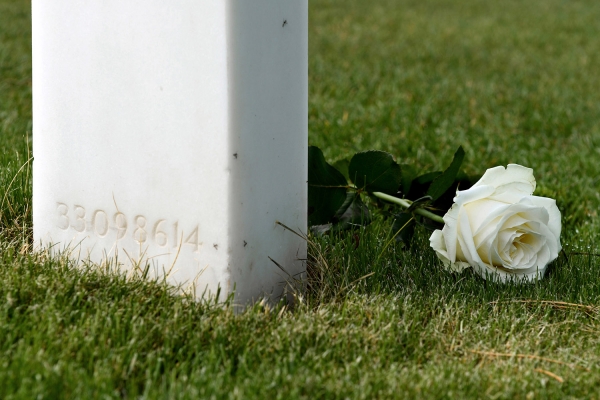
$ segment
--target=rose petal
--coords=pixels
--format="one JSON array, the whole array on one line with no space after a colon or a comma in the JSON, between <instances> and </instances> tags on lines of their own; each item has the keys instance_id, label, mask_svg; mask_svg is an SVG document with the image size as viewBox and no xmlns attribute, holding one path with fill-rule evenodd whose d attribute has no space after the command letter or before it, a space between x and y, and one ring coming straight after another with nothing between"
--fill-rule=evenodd
<instances>
[{"instance_id":1,"label":"rose petal","mask_svg":"<svg viewBox=\"0 0 600 400\"><path fill-rule=\"evenodd\" d=\"M531 220L526 219L518 213L515 214L508 217L503 223L503 229L509 229L518 227L523 225L529 222Z\"/></svg>"},{"instance_id":2,"label":"rose petal","mask_svg":"<svg viewBox=\"0 0 600 400\"><path fill-rule=\"evenodd\" d=\"M549 229L553 234L555 238L559 241L559 248L560 246L561 218L561 215L559 210L554 199L543 197L531 196L530 201L531 199L532 203L538 206L544 207L547 211L549 215L549 219L547 225Z\"/></svg>"},{"instance_id":3,"label":"rose petal","mask_svg":"<svg viewBox=\"0 0 600 400\"><path fill-rule=\"evenodd\" d=\"M540 225L538 233L546 238L546 245L550 253L550 258L548 262L552 261L558 257L558 253L561 251L561 247L559 239L553 240L548 240L551 238L555 239L552 232L550 230L546 225Z\"/></svg>"},{"instance_id":4,"label":"rose petal","mask_svg":"<svg viewBox=\"0 0 600 400\"><path fill-rule=\"evenodd\" d=\"M532 196L536 183L531 169L510 163L507 168L499 167L489 169L473 187L464 191L458 191L454 199L455 203L444 217L445 227L440 231L436 231L430 238L431 246L445 265L452 270L463 270L469 263L476 272L486 279L491 276L501 281L516 280L535 281L543 276L549 262L556 258L561 248L560 239L561 222L560 213L553 199Z\"/></svg>"},{"instance_id":5,"label":"rose petal","mask_svg":"<svg viewBox=\"0 0 600 400\"><path fill-rule=\"evenodd\" d=\"M539 230L535 231L530 231L523 235L520 239L521 244L529 246L532 252L537 253L542 247L546 245L546 240L545 236L538 234Z\"/></svg>"},{"instance_id":6,"label":"rose petal","mask_svg":"<svg viewBox=\"0 0 600 400\"><path fill-rule=\"evenodd\" d=\"M445 223L442 231L449 260L453 261L456 260L457 249L458 239L458 222L457 222L460 205L454 204L449 211L445 214L443 218Z\"/></svg>"},{"instance_id":7,"label":"rose petal","mask_svg":"<svg viewBox=\"0 0 600 400\"><path fill-rule=\"evenodd\" d=\"M515 239L521 234L516 230L518 229L510 228L508 229L503 229L499 232L498 237L498 242L496 247L499 249L499 254L506 254L506 257L502 258L507 260L510 259L510 252L514 245Z\"/></svg>"},{"instance_id":8,"label":"rose petal","mask_svg":"<svg viewBox=\"0 0 600 400\"><path fill-rule=\"evenodd\" d=\"M468 215L464 210L459 213L458 224L459 233L458 238L463 251L465 257L468 262L472 265L481 261L474 243L468 216Z\"/></svg>"},{"instance_id":9,"label":"rose petal","mask_svg":"<svg viewBox=\"0 0 600 400\"><path fill-rule=\"evenodd\" d=\"M431 247L435 250L438 257L442 262L444 266L452 271L457 272L461 272L465 269L471 266L467 263L460 261L453 262L453 261L449 259L448 254L446 248L446 243L443 234L441 230L435 230L432 234L430 238L430 243Z\"/></svg>"},{"instance_id":10,"label":"rose petal","mask_svg":"<svg viewBox=\"0 0 600 400\"><path fill-rule=\"evenodd\" d=\"M456 206L461 207L466 204L482 199L487 198L494 193L495 188L493 186L489 186L485 185L476 187L474 186L467 190L463 191L457 191L456 195L453 200Z\"/></svg>"},{"instance_id":11,"label":"rose petal","mask_svg":"<svg viewBox=\"0 0 600 400\"><path fill-rule=\"evenodd\" d=\"M488 264L493 265L503 265L504 261L499 252L496 246L490 246L489 255L490 253L489 257L491 262Z\"/></svg>"},{"instance_id":12,"label":"rose petal","mask_svg":"<svg viewBox=\"0 0 600 400\"><path fill-rule=\"evenodd\" d=\"M538 254L538 266L546 266L551 260L551 255L548 246L544 246L540 251Z\"/></svg>"},{"instance_id":13,"label":"rose petal","mask_svg":"<svg viewBox=\"0 0 600 400\"><path fill-rule=\"evenodd\" d=\"M502 216L510 206L504 203L485 199L481 199L470 203L463 206L469 217L470 224L473 234L477 235L484 229L489 229L492 220Z\"/></svg>"},{"instance_id":14,"label":"rose petal","mask_svg":"<svg viewBox=\"0 0 600 400\"><path fill-rule=\"evenodd\" d=\"M471 265L469 263L461 261L457 261L453 263L450 266L451 271L455 272L459 272L459 273L468 268L471 268Z\"/></svg>"},{"instance_id":15,"label":"rose petal","mask_svg":"<svg viewBox=\"0 0 600 400\"><path fill-rule=\"evenodd\" d=\"M445 266L449 266L451 262L447 252L445 240L441 230L435 230L430 237L430 245L436 253Z\"/></svg>"},{"instance_id":16,"label":"rose petal","mask_svg":"<svg viewBox=\"0 0 600 400\"><path fill-rule=\"evenodd\" d=\"M486 185L494 187L498 193L504 193L511 191L524 194L522 196L528 196L532 194L536 187L536 183L532 169L516 164L510 164L505 168L501 166L488 169L479 181L472 186L475 187Z\"/></svg>"}]
</instances>

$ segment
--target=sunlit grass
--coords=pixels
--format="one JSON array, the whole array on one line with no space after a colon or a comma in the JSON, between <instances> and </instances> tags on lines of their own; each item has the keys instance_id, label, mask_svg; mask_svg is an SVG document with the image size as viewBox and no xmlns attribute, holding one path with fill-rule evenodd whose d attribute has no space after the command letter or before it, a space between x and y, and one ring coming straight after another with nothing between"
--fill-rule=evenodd
<instances>
[{"instance_id":1,"label":"sunlit grass","mask_svg":"<svg viewBox=\"0 0 600 400\"><path fill-rule=\"evenodd\" d=\"M333 236L309 237L309 280L305 294L298 295L295 307L257 304L238 316L226 305L192 301L159 282L149 282L97 269L77 270L66 260L31 251L31 62L29 2L18 0L0 1L0 398L396 398L600 398L600 258L598 225L600 157L600 4L592 1L476 1L310 0L310 62L309 138L332 162L368 148L384 150L422 170L446 167L459 144L466 149L465 171L480 175L487 167L514 162L533 167L538 183L537 194L556 198L563 215L563 246L565 250L540 283L519 286L486 282L469 272L457 276L443 270L428 246L428 232L419 228L411 249L404 252L391 238L391 222L379 218L366 228Z\"/></svg>"}]
</instances>

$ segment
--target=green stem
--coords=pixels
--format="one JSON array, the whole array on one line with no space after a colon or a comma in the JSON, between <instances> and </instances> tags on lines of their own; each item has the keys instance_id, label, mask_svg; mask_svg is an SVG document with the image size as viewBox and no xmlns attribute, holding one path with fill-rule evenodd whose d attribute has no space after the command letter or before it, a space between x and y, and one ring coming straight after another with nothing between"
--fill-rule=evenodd
<instances>
[{"instance_id":1,"label":"green stem","mask_svg":"<svg viewBox=\"0 0 600 400\"><path fill-rule=\"evenodd\" d=\"M409 201L402 199L380 192L373 192L372 194L377 197L381 199L401 206L405 208L409 208L411 204ZM442 217L422 208L416 208L415 213L439 223L444 224L444 221Z\"/></svg>"}]
</instances>

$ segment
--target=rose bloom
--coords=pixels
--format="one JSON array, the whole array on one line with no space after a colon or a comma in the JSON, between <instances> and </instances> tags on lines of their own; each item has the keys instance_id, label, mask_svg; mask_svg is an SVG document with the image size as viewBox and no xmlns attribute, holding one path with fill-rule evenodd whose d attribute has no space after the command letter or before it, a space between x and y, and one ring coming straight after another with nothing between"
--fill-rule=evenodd
<instances>
[{"instance_id":1,"label":"rose bloom","mask_svg":"<svg viewBox=\"0 0 600 400\"><path fill-rule=\"evenodd\" d=\"M532 169L510 163L507 168L500 166L487 170L480 180L469 189L457 192L453 205L443 218L445 224L442 230L435 230L430 238L430 244L446 267L454 271L461 271L470 266L481 276L497 278L504 282L513 278L520 280L533 281L542 278L549 263L556 259L560 250L561 216L554 199L533 196L536 184Z\"/></svg>"}]
</instances>

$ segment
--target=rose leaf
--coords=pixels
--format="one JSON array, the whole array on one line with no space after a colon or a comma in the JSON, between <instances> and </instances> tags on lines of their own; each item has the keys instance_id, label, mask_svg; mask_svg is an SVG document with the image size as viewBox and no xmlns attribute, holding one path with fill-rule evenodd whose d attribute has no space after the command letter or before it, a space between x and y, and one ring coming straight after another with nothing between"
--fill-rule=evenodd
<instances>
[{"instance_id":1,"label":"rose leaf","mask_svg":"<svg viewBox=\"0 0 600 400\"><path fill-rule=\"evenodd\" d=\"M408 164L401 164L402 177L401 184L401 191L405 197L410 191L413 180L416 178L416 172L413 166Z\"/></svg>"},{"instance_id":2,"label":"rose leaf","mask_svg":"<svg viewBox=\"0 0 600 400\"><path fill-rule=\"evenodd\" d=\"M347 195L346 200L342 206L336 213L334 220L339 224L343 224L345 228L354 225L368 225L372 219L368 208L363 202L359 193L355 192L348 192Z\"/></svg>"},{"instance_id":3,"label":"rose leaf","mask_svg":"<svg viewBox=\"0 0 600 400\"><path fill-rule=\"evenodd\" d=\"M348 169L350 161L346 158L339 160L332 164L332 166L342 173L343 176L349 181L350 181L348 173Z\"/></svg>"},{"instance_id":4,"label":"rose leaf","mask_svg":"<svg viewBox=\"0 0 600 400\"><path fill-rule=\"evenodd\" d=\"M346 193L346 199L343 204L338 210L332 220L333 222L328 224L311 226L311 232L322 235L331 232L337 232L350 229L353 227L370 224L372 220L371 214L368 208L362 200L360 194L354 191Z\"/></svg>"},{"instance_id":5,"label":"rose leaf","mask_svg":"<svg viewBox=\"0 0 600 400\"><path fill-rule=\"evenodd\" d=\"M392 195L396 194L402 182L401 166L396 163L391 154L381 151L366 151L355 154L352 158L349 165L349 174L350 178L358 188L364 189L368 192L381 192Z\"/></svg>"},{"instance_id":6,"label":"rose leaf","mask_svg":"<svg viewBox=\"0 0 600 400\"><path fill-rule=\"evenodd\" d=\"M426 173L415 178L411 183L407 198L412 199L410 200L420 198L426 195L427 191L431 184L437 177L441 175L441 171L436 171L432 172Z\"/></svg>"},{"instance_id":7,"label":"rose leaf","mask_svg":"<svg viewBox=\"0 0 600 400\"><path fill-rule=\"evenodd\" d=\"M346 179L339 171L326 162L322 152L318 147L313 146L309 146L308 153L308 226L328 224L346 200L346 195L348 183Z\"/></svg>"},{"instance_id":8,"label":"rose leaf","mask_svg":"<svg viewBox=\"0 0 600 400\"><path fill-rule=\"evenodd\" d=\"M449 167L440 175L434 180L428 190L427 195L431 196L434 201L444 194L453 184L459 171L465 156L465 153L461 145L459 146Z\"/></svg>"}]
</instances>

